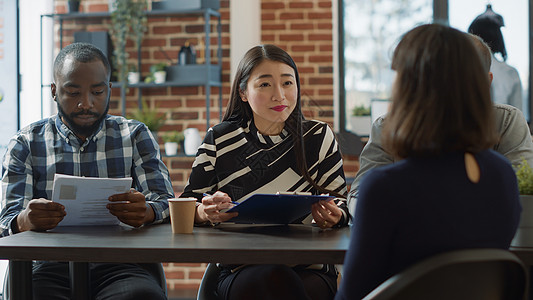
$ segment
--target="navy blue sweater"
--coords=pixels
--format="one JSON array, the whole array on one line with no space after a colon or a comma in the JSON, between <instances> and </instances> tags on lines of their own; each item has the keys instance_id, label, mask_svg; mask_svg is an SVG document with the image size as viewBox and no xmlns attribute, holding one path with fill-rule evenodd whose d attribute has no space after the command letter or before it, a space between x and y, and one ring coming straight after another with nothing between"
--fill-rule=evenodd
<instances>
[{"instance_id":1,"label":"navy blue sweater","mask_svg":"<svg viewBox=\"0 0 533 300\"><path fill-rule=\"evenodd\" d=\"M336 299L361 299L386 279L423 259L438 253L451 250L471 248L508 248L518 226L521 209L516 178L513 170L508 161L501 155L491 150L485 150L475 155L481 171L480 182L472 183L467 177L464 160L464 153L452 153L436 158L409 158L394 164L372 170L362 180L360 187L360 194L355 213L349 250L345 259L343 279Z\"/></svg>"}]
</instances>

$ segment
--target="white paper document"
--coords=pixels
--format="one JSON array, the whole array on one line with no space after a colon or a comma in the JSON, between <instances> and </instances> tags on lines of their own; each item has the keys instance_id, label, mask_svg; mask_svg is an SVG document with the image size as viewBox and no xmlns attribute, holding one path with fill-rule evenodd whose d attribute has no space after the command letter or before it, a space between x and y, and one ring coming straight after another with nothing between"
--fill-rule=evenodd
<instances>
[{"instance_id":1,"label":"white paper document","mask_svg":"<svg viewBox=\"0 0 533 300\"><path fill-rule=\"evenodd\" d=\"M59 174L55 174L53 186L52 201L60 203L65 206L66 216L57 226L105 225L114 225L119 223L118 218L110 213L106 206L109 202L108 197L115 194L125 193L129 191L132 183L132 178L106 178L82 177Z\"/></svg>"}]
</instances>

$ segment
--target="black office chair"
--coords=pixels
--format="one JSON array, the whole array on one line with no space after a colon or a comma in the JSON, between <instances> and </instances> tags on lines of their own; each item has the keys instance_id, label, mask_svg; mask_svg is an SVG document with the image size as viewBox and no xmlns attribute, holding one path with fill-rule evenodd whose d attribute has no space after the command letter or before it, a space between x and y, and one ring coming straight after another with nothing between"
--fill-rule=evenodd
<instances>
[{"instance_id":1,"label":"black office chair","mask_svg":"<svg viewBox=\"0 0 533 300\"><path fill-rule=\"evenodd\" d=\"M161 263L138 263L138 265L148 271L158 282L166 295L167 295L167 290L166 279L163 267ZM3 290L0 296L0 300L10 300L9 289L9 280L8 276L9 272L9 266L5 270L5 275L3 285Z\"/></svg>"},{"instance_id":2,"label":"black office chair","mask_svg":"<svg viewBox=\"0 0 533 300\"><path fill-rule=\"evenodd\" d=\"M217 279L219 275L221 270L216 263L209 263L205 271L201 281L197 295L197 300L214 300L218 299L216 294L217 284Z\"/></svg>"},{"instance_id":3,"label":"black office chair","mask_svg":"<svg viewBox=\"0 0 533 300\"><path fill-rule=\"evenodd\" d=\"M470 249L449 252L437 255L423 261L388 279L369 294L362 300L392 300L407 299L412 300L425 299L439 300L450 299L459 300L464 299L505 300L526 300L528 287L528 272L522 261L509 251L497 249Z\"/></svg>"}]
</instances>

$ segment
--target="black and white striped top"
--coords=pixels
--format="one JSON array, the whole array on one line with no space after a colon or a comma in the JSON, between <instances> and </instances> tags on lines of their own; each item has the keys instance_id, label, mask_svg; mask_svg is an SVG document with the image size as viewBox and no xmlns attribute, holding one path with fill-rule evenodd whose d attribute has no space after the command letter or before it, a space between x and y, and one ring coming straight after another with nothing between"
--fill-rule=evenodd
<instances>
[{"instance_id":1,"label":"black and white striped top","mask_svg":"<svg viewBox=\"0 0 533 300\"><path fill-rule=\"evenodd\" d=\"M320 193L298 173L292 139L286 129L276 136L266 136L259 133L251 121L244 128L235 122L225 121L209 129L203 142L199 148L197 154L188 183L181 197L195 197L201 200L203 193L213 193L219 190L225 192L235 201L239 202L256 193L274 193L281 191L310 192L314 194ZM312 120L307 120L302 123L307 165L312 179L320 186L343 195L347 193L341 155L333 132L326 123Z\"/></svg>"}]
</instances>

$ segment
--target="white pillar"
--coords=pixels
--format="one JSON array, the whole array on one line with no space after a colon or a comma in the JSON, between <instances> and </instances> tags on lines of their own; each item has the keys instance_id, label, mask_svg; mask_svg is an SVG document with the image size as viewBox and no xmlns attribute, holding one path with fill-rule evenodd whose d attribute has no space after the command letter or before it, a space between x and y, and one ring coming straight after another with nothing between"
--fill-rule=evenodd
<instances>
[{"instance_id":1,"label":"white pillar","mask_svg":"<svg viewBox=\"0 0 533 300\"><path fill-rule=\"evenodd\" d=\"M261 0L230 0L230 49L231 71L231 82L232 82L239 62L247 50L261 43Z\"/></svg>"}]
</instances>

